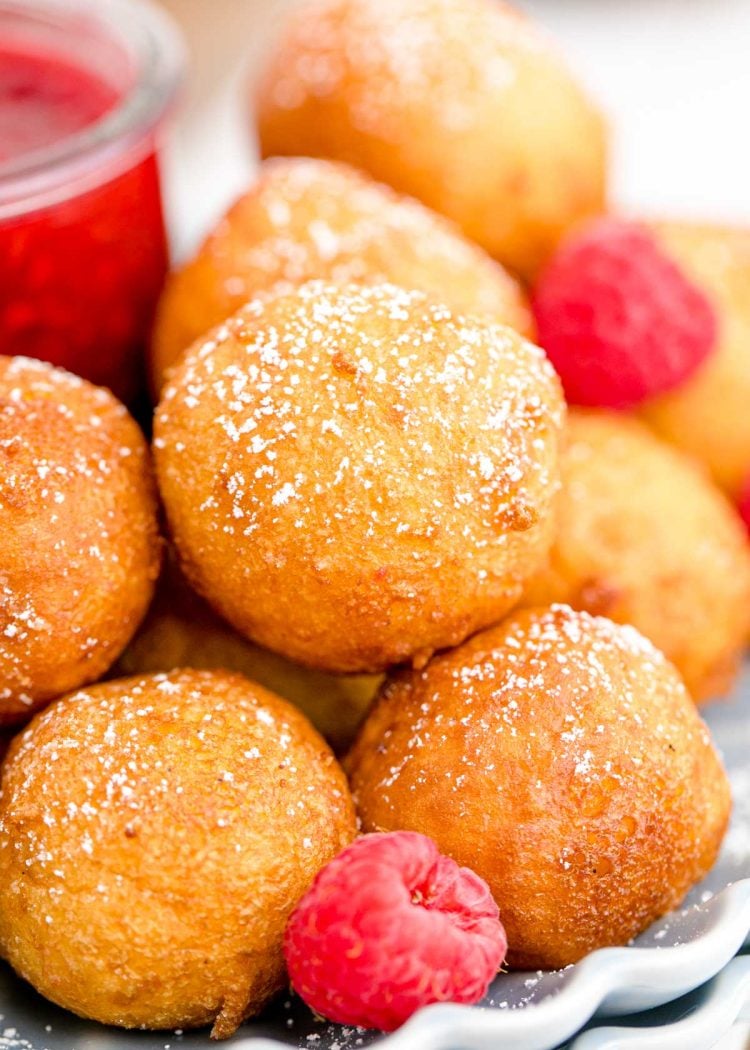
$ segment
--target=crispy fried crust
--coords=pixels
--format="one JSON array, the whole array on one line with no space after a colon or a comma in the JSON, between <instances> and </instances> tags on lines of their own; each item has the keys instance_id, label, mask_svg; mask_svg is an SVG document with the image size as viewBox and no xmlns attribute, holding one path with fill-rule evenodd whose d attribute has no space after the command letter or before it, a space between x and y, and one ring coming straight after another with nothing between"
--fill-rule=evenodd
<instances>
[{"instance_id":1,"label":"crispy fried crust","mask_svg":"<svg viewBox=\"0 0 750 1050\"><path fill-rule=\"evenodd\" d=\"M559 498L557 534L548 565L529 585L524 600L527 605L563 602L638 628L676 665L693 697L699 701L718 696L731 686L750 625L750 547L738 514L697 463L655 437L643 424L618 414L571 409L561 461L562 487Z\"/></svg>"},{"instance_id":2,"label":"crispy fried crust","mask_svg":"<svg viewBox=\"0 0 750 1050\"><path fill-rule=\"evenodd\" d=\"M170 557L162 574L154 601L142 626L114 668L114 675L121 676L169 671L186 665L196 669L221 669L238 672L293 703L306 715L338 754L347 749L381 681L380 676L364 675L334 676L300 666L245 639L217 616L189 587Z\"/></svg>"},{"instance_id":3,"label":"crispy fried crust","mask_svg":"<svg viewBox=\"0 0 750 1050\"><path fill-rule=\"evenodd\" d=\"M697 372L678 388L646 405L642 415L661 435L705 463L718 483L735 498L750 475L750 292L750 229L669 222L653 225L654 232L667 251L713 302L719 323L718 347Z\"/></svg>"},{"instance_id":4,"label":"crispy fried crust","mask_svg":"<svg viewBox=\"0 0 750 1050\"><path fill-rule=\"evenodd\" d=\"M355 836L354 814L345 779L325 743L295 708L239 675L186 671L105 683L66 697L38 716L12 746L3 768L0 798L0 951L47 998L83 1016L126 1027L181 1028L212 1024L215 1037L229 1036L244 1018L260 1010L283 985L282 933L289 913L321 867Z\"/></svg>"},{"instance_id":5,"label":"crispy fried crust","mask_svg":"<svg viewBox=\"0 0 750 1050\"><path fill-rule=\"evenodd\" d=\"M0 357L0 674L0 727L23 721L37 707L64 692L101 677L126 646L149 605L160 563L155 490L147 445L136 423L110 392L44 363L21 358Z\"/></svg>"},{"instance_id":6,"label":"crispy fried crust","mask_svg":"<svg viewBox=\"0 0 750 1050\"><path fill-rule=\"evenodd\" d=\"M412 829L432 836L440 849L488 880L508 934L511 966L524 969L563 967L598 947L623 944L681 901L690 887L709 870L717 854L730 812L729 784L705 727L674 668L635 630L561 606L520 612L449 653L436 657L424 670L398 673L383 688L346 763L364 830Z\"/></svg>"},{"instance_id":7,"label":"crispy fried crust","mask_svg":"<svg viewBox=\"0 0 750 1050\"><path fill-rule=\"evenodd\" d=\"M290 17L256 94L262 155L305 154L349 162L453 219L465 233L511 269L531 278L568 227L604 209L606 182L606 130L601 114L577 85L554 49L527 18L496 0L366 0L314 0Z\"/></svg>"},{"instance_id":8,"label":"crispy fried crust","mask_svg":"<svg viewBox=\"0 0 750 1050\"><path fill-rule=\"evenodd\" d=\"M564 407L557 379L542 352L509 329L458 316L423 295L389 286L328 286L313 281L291 293L254 301L187 353L166 390L155 419L155 452L159 483L176 548L188 580L238 630L256 642L307 665L334 672L376 672L403 660L424 661L434 649L450 646L503 615L520 598L525 580L542 564L551 542L552 506L557 479L557 445Z\"/></svg>"},{"instance_id":9,"label":"crispy fried crust","mask_svg":"<svg viewBox=\"0 0 750 1050\"><path fill-rule=\"evenodd\" d=\"M151 382L155 391L162 389L165 371L174 364L189 345L258 294L282 283L287 288L318 277L334 281L372 283L384 280L436 294L457 310L486 314L528 336L533 334L531 316L521 288L503 269L443 218L345 165L307 158L276 158L263 163L256 184L238 200L206 240L193 260L170 276L159 306L150 353Z\"/></svg>"}]
</instances>

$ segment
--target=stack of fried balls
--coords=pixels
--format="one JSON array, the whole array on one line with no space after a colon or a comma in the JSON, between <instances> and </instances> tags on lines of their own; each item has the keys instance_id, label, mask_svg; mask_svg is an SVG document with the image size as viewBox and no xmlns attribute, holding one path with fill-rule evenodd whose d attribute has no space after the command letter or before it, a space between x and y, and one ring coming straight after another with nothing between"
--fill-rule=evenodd
<instances>
[{"instance_id":1,"label":"stack of fried balls","mask_svg":"<svg viewBox=\"0 0 750 1050\"><path fill-rule=\"evenodd\" d=\"M435 842L428 863L483 887L484 958L499 965L489 934L503 922L511 968L566 967L598 947L624 944L677 904L714 864L731 811L728 780L696 706L730 690L750 629L750 543L737 506L750 480L750 232L679 223L645 223L607 212L606 124L546 37L525 17L497 0L315 0L289 19L254 96L263 159L255 181L164 288L147 361L155 407L152 444L114 395L42 362L0 357L0 710L0 762L0 954L43 995L85 1018L132 1028L210 1027L224 1038L286 987L285 927L305 899L304 945L322 937L305 898L313 882L335 912L338 868L326 868L360 833L417 832ZM317 999L305 955L294 960L295 985L337 1019L350 1018L333 986ZM459 992L427 980L409 1008ZM432 907L419 892L402 907ZM402 838L400 858L420 839Z\"/></svg>"}]
</instances>

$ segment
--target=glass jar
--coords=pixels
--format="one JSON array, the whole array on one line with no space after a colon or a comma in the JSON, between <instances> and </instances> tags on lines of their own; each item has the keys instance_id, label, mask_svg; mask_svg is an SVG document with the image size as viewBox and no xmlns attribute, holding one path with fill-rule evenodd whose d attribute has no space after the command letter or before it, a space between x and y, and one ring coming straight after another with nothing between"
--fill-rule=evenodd
<instances>
[{"instance_id":1,"label":"glass jar","mask_svg":"<svg viewBox=\"0 0 750 1050\"><path fill-rule=\"evenodd\" d=\"M161 129L174 101L184 64L181 40L167 16L144 0L0 0L0 353L41 357L111 388L124 400L131 400L141 384L142 350L168 264L157 155ZM63 131L70 116L72 131Z\"/></svg>"}]
</instances>

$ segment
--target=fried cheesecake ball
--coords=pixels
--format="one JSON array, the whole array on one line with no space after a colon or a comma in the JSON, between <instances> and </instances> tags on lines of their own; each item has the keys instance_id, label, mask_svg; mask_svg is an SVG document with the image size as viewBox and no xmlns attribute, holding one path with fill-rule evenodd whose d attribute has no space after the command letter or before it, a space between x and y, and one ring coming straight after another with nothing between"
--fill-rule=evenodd
<instances>
[{"instance_id":1,"label":"fried cheesecake ball","mask_svg":"<svg viewBox=\"0 0 750 1050\"><path fill-rule=\"evenodd\" d=\"M26 720L35 708L63 693L102 676L126 646L147 609L159 570L161 550L157 531L156 496L147 445L134 420L110 392L45 363L24 358L0 357L0 666L0 728Z\"/></svg>"},{"instance_id":2,"label":"fried cheesecake ball","mask_svg":"<svg viewBox=\"0 0 750 1050\"><path fill-rule=\"evenodd\" d=\"M533 23L500 0L329 0L312 0L292 14L256 92L261 149L264 156L302 153L350 162L456 221L464 233L513 270L531 279L568 227L604 209L606 182L606 132L602 116L576 83L555 50Z\"/></svg>"},{"instance_id":3,"label":"fried cheesecake ball","mask_svg":"<svg viewBox=\"0 0 750 1050\"><path fill-rule=\"evenodd\" d=\"M307 158L278 158L262 163L256 184L234 204L192 261L171 276L160 302L151 347L151 377L154 391L162 388L165 372L191 343L258 294L282 283L288 288L318 277L337 282L375 282L389 280L398 285L434 293L458 311L487 314L528 336L532 330L530 313L519 285L478 247L465 240L451 224L413 200L402 197L348 166Z\"/></svg>"},{"instance_id":4,"label":"fried cheesecake ball","mask_svg":"<svg viewBox=\"0 0 750 1050\"><path fill-rule=\"evenodd\" d=\"M190 588L174 562L170 559L165 566L154 600L143 624L115 667L115 675L124 676L164 671L187 666L197 669L223 669L241 673L293 703L304 713L337 753L344 751L349 745L381 681L380 675L331 675L298 665L245 639L217 616L205 602Z\"/></svg>"},{"instance_id":5,"label":"fried cheesecake ball","mask_svg":"<svg viewBox=\"0 0 750 1050\"><path fill-rule=\"evenodd\" d=\"M455 644L503 615L520 597L526 580L542 565L551 543L558 439L564 408L557 378L542 352L508 328L462 317L421 294L386 285L334 286L311 282L292 292L254 301L185 354L154 417L157 475L175 545L188 581L239 631L256 642L306 665L333 672L376 672L401 661L424 662L433 650Z\"/></svg>"},{"instance_id":6,"label":"fried cheesecake ball","mask_svg":"<svg viewBox=\"0 0 750 1050\"><path fill-rule=\"evenodd\" d=\"M559 498L557 532L548 564L529 584L523 603L532 605L561 602L635 626L653 642L679 670L692 696L699 701L719 695L731 685L750 626L750 545L738 514L697 463L660 440L639 421L604 411L570 410L561 461L562 487Z\"/></svg>"},{"instance_id":7,"label":"fried cheesecake ball","mask_svg":"<svg viewBox=\"0 0 750 1050\"><path fill-rule=\"evenodd\" d=\"M0 797L0 951L17 972L50 1000L84 1017L125 1027L184 1028L213 1024L213 1036L229 1036L243 1019L259 1011L285 983L282 942L286 919L321 867L355 837L355 819L345 777L324 742L295 707L239 675L217 672L181 671L109 682L67 696L36 717L12 746L3 768Z\"/></svg>"},{"instance_id":8,"label":"fried cheesecake ball","mask_svg":"<svg viewBox=\"0 0 750 1050\"><path fill-rule=\"evenodd\" d=\"M750 288L750 228L744 229L683 222L665 222L651 226L659 242L709 298L714 306L719 327L718 344L704 364L680 386L647 404L642 413L647 422L662 436L706 464L715 479L733 498L737 498L750 476Z\"/></svg>"},{"instance_id":9,"label":"fried cheesecake ball","mask_svg":"<svg viewBox=\"0 0 750 1050\"><path fill-rule=\"evenodd\" d=\"M728 781L706 728L673 666L633 628L562 606L521 611L450 652L435 657L425 669L396 673L382 690L346 763L364 831L416 830L432 837L441 850L488 881L508 935L510 966L521 969L556 968L572 964L596 948L625 943L683 900L686 893L712 867L727 824L731 805Z\"/></svg>"}]
</instances>

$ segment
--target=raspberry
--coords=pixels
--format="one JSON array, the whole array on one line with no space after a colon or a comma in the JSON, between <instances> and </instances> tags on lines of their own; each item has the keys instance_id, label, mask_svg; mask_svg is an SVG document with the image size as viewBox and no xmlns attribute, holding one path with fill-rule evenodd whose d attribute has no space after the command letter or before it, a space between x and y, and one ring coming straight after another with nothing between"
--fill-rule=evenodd
<instances>
[{"instance_id":1,"label":"raspberry","mask_svg":"<svg viewBox=\"0 0 750 1050\"><path fill-rule=\"evenodd\" d=\"M441 854L432 840L413 831L365 835L344 850L321 871L291 916L285 933L285 956L292 985L301 998L317 1013L339 1023L390 1031L399 1026L421 1006L442 1001L473 1003L482 998L505 957L507 942L496 905L485 882L473 872Z\"/></svg>"},{"instance_id":2,"label":"raspberry","mask_svg":"<svg viewBox=\"0 0 750 1050\"><path fill-rule=\"evenodd\" d=\"M569 402L576 404L625 409L679 385L702 363L716 345L717 319L709 299L695 286L659 246L654 236L644 226L611 217L596 221L564 243L542 275L534 293L534 308L540 341L561 378Z\"/></svg>"}]
</instances>

